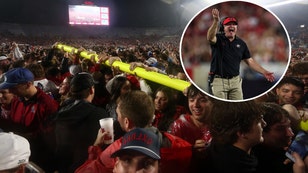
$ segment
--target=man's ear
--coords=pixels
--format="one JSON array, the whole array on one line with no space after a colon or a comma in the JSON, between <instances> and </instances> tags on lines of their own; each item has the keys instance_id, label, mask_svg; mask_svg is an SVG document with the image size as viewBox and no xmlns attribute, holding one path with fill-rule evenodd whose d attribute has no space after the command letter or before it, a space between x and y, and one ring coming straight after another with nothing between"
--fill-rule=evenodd
<instances>
[{"instance_id":1,"label":"man's ear","mask_svg":"<svg viewBox=\"0 0 308 173\"><path fill-rule=\"evenodd\" d=\"M94 94L95 89L93 85L90 89L90 94Z\"/></svg>"},{"instance_id":2,"label":"man's ear","mask_svg":"<svg viewBox=\"0 0 308 173\"><path fill-rule=\"evenodd\" d=\"M26 83L26 87L27 89L31 87L33 84L34 86L34 82L30 81L29 81L27 82Z\"/></svg>"},{"instance_id":3,"label":"man's ear","mask_svg":"<svg viewBox=\"0 0 308 173\"><path fill-rule=\"evenodd\" d=\"M238 131L237 134L238 137L241 138L246 138L246 137L245 133Z\"/></svg>"},{"instance_id":4,"label":"man's ear","mask_svg":"<svg viewBox=\"0 0 308 173\"><path fill-rule=\"evenodd\" d=\"M118 168L119 164L119 157L116 157L115 159L116 161L115 162L113 171L116 172L118 172L116 170L120 169Z\"/></svg>"},{"instance_id":5,"label":"man's ear","mask_svg":"<svg viewBox=\"0 0 308 173\"><path fill-rule=\"evenodd\" d=\"M281 89L277 88L275 90L276 95L281 91L279 90Z\"/></svg>"},{"instance_id":6,"label":"man's ear","mask_svg":"<svg viewBox=\"0 0 308 173\"><path fill-rule=\"evenodd\" d=\"M126 116L124 119L124 129L127 130L129 129L130 125L130 121Z\"/></svg>"},{"instance_id":7,"label":"man's ear","mask_svg":"<svg viewBox=\"0 0 308 173\"><path fill-rule=\"evenodd\" d=\"M125 129L130 130L134 128L135 128L135 124L129 119L126 117L124 119L124 123Z\"/></svg>"}]
</instances>

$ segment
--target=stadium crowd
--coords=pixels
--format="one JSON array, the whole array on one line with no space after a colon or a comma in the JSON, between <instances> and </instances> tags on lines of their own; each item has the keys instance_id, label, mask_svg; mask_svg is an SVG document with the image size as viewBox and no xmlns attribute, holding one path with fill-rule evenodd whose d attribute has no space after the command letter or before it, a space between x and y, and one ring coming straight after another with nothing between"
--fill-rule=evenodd
<instances>
[{"instance_id":1,"label":"stadium crowd","mask_svg":"<svg viewBox=\"0 0 308 173\"><path fill-rule=\"evenodd\" d=\"M160 156L146 155L155 160L159 160L158 172L236 172L261 172L265 169L274 172L307 172L308 162L297 154L293 154L297 161L293 163L284 156L286 149L297 132L303 130L299 124L308 119L308 68L307 29L299 29L291 33L292 52L291 61L288 72L274 89L254 100L243 102L225 102L213 99L192 85L182 92L133 75L122 72L111 65L115 61L129 62L131 69L140 67L187 81L181 66L179 52L180 34L175 29L166 34L161 33L159 28L149 34L131 29L120 33L130 33L119 37L117 34L104 36L78 37L57 35L31 36L9 32L1 33L0 68L1 73L0 94L1 111L0 118L0 129L5 132L12 132L25 138L30 142L31 155L29 159L45 171L62 173L111 172L118 169L121 164L128 167L134 160L127 156L123 158L113 153L128 143L121 137L136 128L145 128L157 135L160 143ZM98 60L84 58L77 54L69 53L55 47L57 43L61 43L98 54ZM105 143L107 133L99 127L99 119L112 117L114 121L114 142L110 144ZM11 170L16 167L8 167L0 154L0 172L6 169ZM257 160L267 158L268 154L276 161L274 166L269 162L261 162L257 165ZM148 161L137 169L148 170L152 164ZM147 136L138 136L138 140L146 140ZM110 67L104 63L109 59ZM271 114L279 117L272 119ZM259 146L263 143L270 144L265 146Z\"/></svg>"}]
</instances>

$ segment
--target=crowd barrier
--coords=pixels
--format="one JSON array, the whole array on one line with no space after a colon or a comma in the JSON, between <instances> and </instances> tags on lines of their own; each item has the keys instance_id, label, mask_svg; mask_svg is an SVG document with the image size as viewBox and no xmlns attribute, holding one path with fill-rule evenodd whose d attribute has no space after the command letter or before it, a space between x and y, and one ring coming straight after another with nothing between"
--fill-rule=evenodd
<instances>
[{"instance_id":1,"label":"crowd barrier","mask_svg":"<svg viewBox=\"0 0 308 173\"><path fill-rule=\"evenodd\" d=\"M132 71L129 69L130 65L126 63L119 61L115 61L112 65L113 67L117 67L123 72L124 72L135 75L142 78L162 85L175 89L179 91L182 91L190 85L190 82L178 79L172 78L171 78L167 75L162 74L157 72L147 71L143 68L139 67L136 68ZM78 49L67 45L61 44L57 44L54 46L58 49L64 50L64 51L77 54L78 53ZM87 51L83 51L79 53L81 57L89 59L94 55L95 61L98 61L98 55ZM105 65L110 66L108 59L105 63Z\"/></svg>"}]
</instances>

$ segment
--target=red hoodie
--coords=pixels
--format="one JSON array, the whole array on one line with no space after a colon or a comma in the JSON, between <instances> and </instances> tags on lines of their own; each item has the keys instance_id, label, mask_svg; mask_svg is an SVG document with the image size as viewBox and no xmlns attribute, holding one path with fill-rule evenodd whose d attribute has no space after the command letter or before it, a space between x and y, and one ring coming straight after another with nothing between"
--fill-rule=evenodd
<instances>
[{"instance_id":1,"label":"red hoodie","mask_svg":"<svg viewBox=\"0 0 308 173\"><path fill-rule=\"evenodd\" d=\"M170 134L166 132L162 132L163 136L168 139L170 143L170 147L162 147L160 150L161 159L160 162L160 172L163 173L177 172L178 173L185 173L189 172L189 168L191 160L192 154L192 146L186 141L180 138ZM121 147L121 143L122 137L114 142L103 151L99 147L95 146L90 146L88 150L89 154L89 157L87 161L74 172L76 173L102 173L100 172L108 173L112 173L116 158L111 158L110 155Z\"/></svg>"}]
</instances>

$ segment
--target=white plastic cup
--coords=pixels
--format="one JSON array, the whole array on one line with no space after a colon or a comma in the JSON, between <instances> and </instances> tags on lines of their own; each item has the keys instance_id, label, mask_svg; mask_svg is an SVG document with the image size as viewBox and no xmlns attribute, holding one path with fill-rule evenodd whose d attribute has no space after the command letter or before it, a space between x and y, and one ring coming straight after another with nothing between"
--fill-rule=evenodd
<instances>
[{"instance_id":1,"label":"white plastic cup","mask_svg":"<svg viewBox=\"0 0 308 173\"><path fill-rule=\"evenodd\" d=\"M109 132L109 135L105 136L104 139L104 143L107 144L111 144L114 140L114 135L113 122L113 118L102 118L104 119L100 119L99 122L102 130L106 132Z\"/></svg>"}]
</instances>

